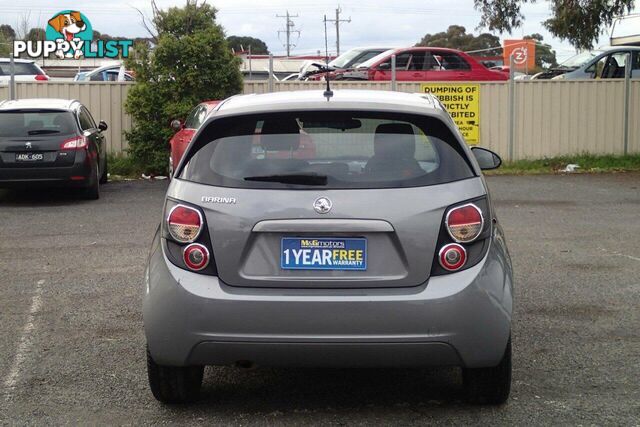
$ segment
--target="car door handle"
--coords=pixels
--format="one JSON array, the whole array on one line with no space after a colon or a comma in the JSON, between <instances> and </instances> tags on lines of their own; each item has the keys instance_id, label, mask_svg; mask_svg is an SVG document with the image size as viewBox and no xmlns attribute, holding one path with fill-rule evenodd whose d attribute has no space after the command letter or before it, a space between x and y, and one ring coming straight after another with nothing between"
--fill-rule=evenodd
<instances>
[{"instance_id":1,"label":"car door handle","mask_svg":"<svg viewBox=\"0 0 640 427\"><path fill-rule=\"evenodd\" d=\"M421 77L422 75L422 73L416 72L414 72L413 75L413 77Z\"/></svg>"}]
</instances>

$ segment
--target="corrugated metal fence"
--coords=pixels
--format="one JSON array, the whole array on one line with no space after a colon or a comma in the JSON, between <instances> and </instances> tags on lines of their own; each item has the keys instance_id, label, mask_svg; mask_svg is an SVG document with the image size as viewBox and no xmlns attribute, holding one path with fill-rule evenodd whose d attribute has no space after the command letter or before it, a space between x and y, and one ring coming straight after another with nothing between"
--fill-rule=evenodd
<instances>
[{"instance_id":1,"label":"corrugated metal fence","mask_svg":"<svg viewBox=\"0 0 640 427\"><path fill-rule=\"evenodd\" d=\"M512 151L514 160L528 158L539 158L586 152L596 154L623 154L624 140L624 114L625 80L595 80L591 81L539 81L519 82L515 83L515 129L513 145L510 150L509 129L510 112L509 82L494 82L480 83L480 145L494 150L507 159ZM75 98L86 104L96 120L104 120L110 125L107 133L110 153L126 152L127 144L121 133L131 127L131 119L124 111L124 102L131 83L94 82L90 83L17 83L17 98ZM630 97L628 140L628 153L640 153L640 80L634 80L629 83ZM389 82L333 82L333 89L363 89L390 90ZM322 89L324 85L319 82L273 82L273 91ZM266 93L270 84L266 81L245 81L244 93ZM397 82L397 90L404 92L420 92L420 83ZM8 87L0 87L0 99L8 99Z\"/></svg>"}]
</instances>

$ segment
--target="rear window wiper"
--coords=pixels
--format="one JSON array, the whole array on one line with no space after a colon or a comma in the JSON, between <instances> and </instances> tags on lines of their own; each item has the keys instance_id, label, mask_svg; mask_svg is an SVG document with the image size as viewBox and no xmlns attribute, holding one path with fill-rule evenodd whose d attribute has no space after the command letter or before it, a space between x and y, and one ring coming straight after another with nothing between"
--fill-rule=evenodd
<instances>
[{"instance_id":1,"label":"rear window wiper","mask_svg":"<svg viewBox=\"0 0 640 427\"><path fill-rule=\"evenodd\" d=\"M288 184L309 185L316 185L321 186L327 184L327 176L314 173L295 173L291 174L279 174L260 176L252 176L244 177L244 180L249 181L272 182L276 182Z\"/></svg>"},{"instance_id":2,"label":"rear window wiper","mask_svg":"<svg viewBox=\"0 0 640 427\"><path fill-rule=\"evenodd\" d=\"M36 130L31 130L27 132L29 136L30 135L47 134L61 133L57 130L47 129L40 129Z\"/></svg>"}]
</instances>

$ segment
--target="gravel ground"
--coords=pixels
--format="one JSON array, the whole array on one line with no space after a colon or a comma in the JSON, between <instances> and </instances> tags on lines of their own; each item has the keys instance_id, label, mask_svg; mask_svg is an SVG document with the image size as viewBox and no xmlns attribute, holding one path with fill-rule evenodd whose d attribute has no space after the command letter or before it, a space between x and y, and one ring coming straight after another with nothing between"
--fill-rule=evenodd
<instances>
[{"instance_id":1,"label":"gravel ground","mask_svg":"<svg viewBox=\"0 0 640 427\"><path fill-rule=\"evenodd\" d=\"M192 406L165 407L154 400L147 386L141 311L143 269L152 234L159 221L166 182L122 182L105 185L99 202L80 201L62 192L0 192L0 423L13 424L177 424L426 424L609 424L638 425L640 421L640 246L640 174L517 177L489 177L492 196L507 235L516 273L516 309L514 327L514 377L511 401L502 407L473 407L460 402L460 373L456 370L357 370L209 368L206 372L202 401Z\"/></svg>"}]
</instances>

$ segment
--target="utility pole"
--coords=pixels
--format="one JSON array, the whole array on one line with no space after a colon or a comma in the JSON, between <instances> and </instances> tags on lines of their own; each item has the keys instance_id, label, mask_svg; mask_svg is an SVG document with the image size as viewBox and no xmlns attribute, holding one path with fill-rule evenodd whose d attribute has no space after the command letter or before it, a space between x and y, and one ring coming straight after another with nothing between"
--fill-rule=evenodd
<instances>
[{"instance_id":1,"label":"utility pole","mask_svg":"<svg viewBox=\"0 0 640 427\"><path fill-rule=\"evenodd\" d=\"M351 16L347 19L340 19L340 15L342 11L340 7L335 9L335 19L326 19L325 15L325 22L334 22L336 27L336 44L337 56L341 55L340 54L340 22L351 23Z\"/></svg>"},{"instance_id":2,"label":"utility pole","mask_svg":"<svg viewBox=\"0 0 640 427\"><path fill-rule=\"evenodd\" d=\"M300 30L294 30L295 25L291 18L295 18L299 15L290 15L287 9L286 15L276 15L276 17L282 18L286 18L285 29L278 31L278 35L283 32L286 33L286 47L287 57L290 57L291 47L296 47L291 42L291 33L297 33L300 37Z\"/></svg>"}]
</instances>

